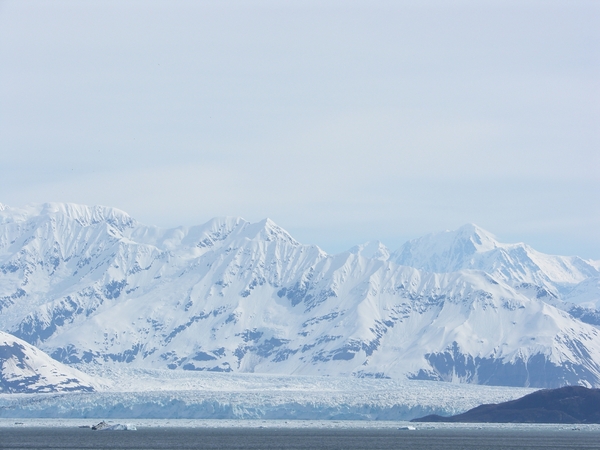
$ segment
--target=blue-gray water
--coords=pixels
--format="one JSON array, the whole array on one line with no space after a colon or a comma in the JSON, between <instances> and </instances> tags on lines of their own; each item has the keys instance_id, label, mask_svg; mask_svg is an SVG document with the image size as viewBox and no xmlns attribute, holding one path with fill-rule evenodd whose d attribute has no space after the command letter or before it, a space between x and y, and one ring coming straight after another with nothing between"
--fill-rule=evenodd
<instances>
[{"instance_id":1,"label":"blue-gray water","mask_svg":"<svg viewBox=\"0 0 600 450\"><path fill-rule=\"evenodd\" d=\"M409 431L392 429L265 429L247 428L227 429L185 428L141 428L136 431L93 431L89 429L67 428L0 428L0 449L176 449L298 449L339 449L349 450L360 449L369 450L398 449L433 450L437 449L454 450L546 449L600 449L600 431L497 429L422 429Z\"/></svg>"}]
</instances>

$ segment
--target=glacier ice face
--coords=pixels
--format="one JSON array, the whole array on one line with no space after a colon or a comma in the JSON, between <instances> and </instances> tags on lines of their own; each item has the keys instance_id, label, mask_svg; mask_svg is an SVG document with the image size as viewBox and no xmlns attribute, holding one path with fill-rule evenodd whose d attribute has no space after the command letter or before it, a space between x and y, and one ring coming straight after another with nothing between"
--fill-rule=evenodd
<instances>
[{"instance_id":1,"label":"glacier ice face","mask_svg":"<svg viewBox=\"0 0 600 450\"><path fill-rule=\"evenodd\" d=\"M406 420L432 413L447 415L463 412L481 403L495 403L515 399L533 391L533 389L469 385L426 381L344 378L312 376L276 376L256 374L231 374L122 368L108 368L95 367L95 374L113 382L112 387L99 392L31 395L0 395L0 417L25 418L29 417L121 419L146 418L210 419L361 420Z\"/></svg>"},{"instance_id":2,"label":"glacier ice face","mask_svg":"<svg viewBox=\"0 0 600 450\"><path fill-rule=\"evenodd\" d=\"M240 372L351 376L367 378L411 378L485 384L550 387L568 384L600 385L600 338L597 328L567 313L561 297L568 287L581 286L598 274L598 265L578 259L542 255L522 244L501 244L475 225L410 242L392 256L380 243L369 243L337 255L328 255L316 246L302 245L269 219L253 224L239 218L216 218L201 226L164 229L140 224L123 212L109 208L62 204L49 204L18 209L6 208L0 212L0 328L48 352L52 357L67 364L108 365L207 372Z\"/></svg>"}]
</instances>

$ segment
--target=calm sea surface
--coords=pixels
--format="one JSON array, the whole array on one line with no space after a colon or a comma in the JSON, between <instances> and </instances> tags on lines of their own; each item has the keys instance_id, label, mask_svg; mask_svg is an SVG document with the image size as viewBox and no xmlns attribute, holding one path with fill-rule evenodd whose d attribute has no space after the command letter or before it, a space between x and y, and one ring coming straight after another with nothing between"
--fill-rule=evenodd
<instances>
[{"instance_id":1,"label":"calm sea surface","mask_svg":"<svg viewBox=\"0 0 600 450\"><path fill-rule=\"evenodd\" d=\"M0 428L0 449L221 449L363 449L367 450L390 449L476 449L480 450L519 449L600 449L600 431L582 431L567 429L558 430L520 429L428 429L407 430L387 429L271 429L241 428L230 429L182 428L140 428L136 431L93 431L89 429L28 427L24 428Z\"/></svg>"}]
</instances>

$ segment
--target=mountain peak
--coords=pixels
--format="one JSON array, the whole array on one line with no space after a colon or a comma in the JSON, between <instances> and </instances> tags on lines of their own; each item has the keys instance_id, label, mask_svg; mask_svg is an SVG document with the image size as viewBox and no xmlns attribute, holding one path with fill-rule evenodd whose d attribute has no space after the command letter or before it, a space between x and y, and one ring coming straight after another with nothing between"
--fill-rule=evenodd
<instances>
[{"instance_id":1,"label":"mountain peak","mask_svg":"<svg viewBox=\"0 0 600 450\"><path fill-rule=\"evenodd\" d=\"M256 223L248 223L244 235L250 239L260 238L266 241L281 240L285 241L295 246L302 245L297 241L285 230L279 226L272 220L270 218L266 218Z\"/></svg>"},{"instance_id":2,"label":"mountain peak","mask_svg":"<svg viewBox=\"0 0 600 450\"><path fill-rule=\"evenodd\" d=\"M72 203L46 203L41 206L41 214L46 215L51 215L58 214L67 216L75 220L85 226L105 221L112 224L127 227L134 224L134 219L125 212L116 208L97 205L93 206L89 206Z\"/></svg>"},{"instance_id":3,"label":"mountain peak","mask_svg":"<svg viewBox=\"0 0 600 450\"><path fill-rule=\"evenodd\" d=\"M4 206L0 210L9 212L9 221L24 221L36 216L63 216L76 221L83 226L87 226L102 222L106 222L120 229L131 227L135 225L135 220L122 210L115 208L103 206L90 206L71 203L49 202L40 204L30 204L22 208L11 208Z\"/></svg>"},{"instance_id":4,"label":"mountain peak","mask_svg":"<svg viewBox=\"0 0 600 450\"><path fill-rule=\"evenodd\" d=\"M442 273L454 272L462 270L477 270L485 272L523 290L525 286L535 287L541 296L550 293L555 297L564 286L582 282L589 277L597 277L598 271L593 265L580 259L543 254L522 243L510 244L498 242L492 234L473 224L466 224L456 230L430 234L406 243L389 258L393 262L431 272Z\"/></svg>"},{"instance_id":5,"label":"mountain peak","mask_svg":"<svg viewBox=\"0 0 600 450\"><path fill-rule=\"evenodd\" d=\"M398 264L405 265L433 272L450 272L463 269L466 261L477 254L486 252L501 246L492 234L474 224L470 223L462 226L454 231L446 231L430 234L407 242L398 250L391 255L390 259Z\"/></svg>"},{"instance_id":6,"label":"mountain peak","mask_svg":"<svg viewBox=\"0 0 600 450\"><path fill-rule=\"evenodd\" d=\"M460 240L465 241L470 241L478 252L483 251L491 250L498 247L499 244L494 235L480 227L472 223L469 223L462 226L455 231L446 231L445 233L454 234L455 238L454 237L455 242Z\"/></svg>"},{"instance_id":7,"label":"mountain peak","mask_svg":"<svg viewBox=\"0 0 600 450\"><path fill-rule=\"evenodd\" d=\"M348 250L350 253L362 256L371 259L387 260L390 257L390 253L388 249L384 244L377 240L373 241L367 241L366 243L355 246Z\"/></svg>"}]
</instances>

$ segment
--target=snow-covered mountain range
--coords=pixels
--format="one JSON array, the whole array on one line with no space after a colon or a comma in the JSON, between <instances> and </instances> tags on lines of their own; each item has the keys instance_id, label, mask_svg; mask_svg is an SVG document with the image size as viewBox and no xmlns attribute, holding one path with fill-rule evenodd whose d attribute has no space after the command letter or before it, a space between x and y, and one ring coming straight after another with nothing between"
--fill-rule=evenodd
<instances>
[{"instance_id":1,"label":"snow-covered mountain range","mask_svg":"<svg viewBox=\"0 0 600 450\"><path fill-rule=\"evenodd\" d=\"M0 329L35 345L62 363L84 365L124 365L141 368L282 374L426 379L497 385L552 387L573 383L600 387L600 331L598 327L600 261L540 254L524 244L504 244L474 225L417 239L392 252L379 243L367 243L333 256L314 246L301 244L269 219L253 224L239 218L216 218L201 226L164 229L141 224L123 212L112 208L52 203L21 208L0 207Z\"/></svg>"}]
</instances>

